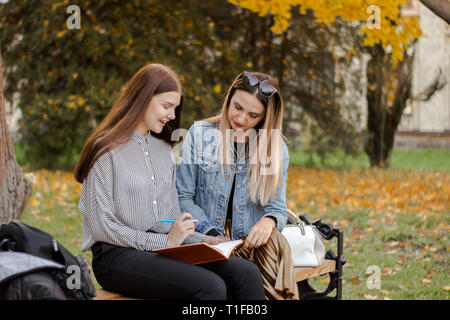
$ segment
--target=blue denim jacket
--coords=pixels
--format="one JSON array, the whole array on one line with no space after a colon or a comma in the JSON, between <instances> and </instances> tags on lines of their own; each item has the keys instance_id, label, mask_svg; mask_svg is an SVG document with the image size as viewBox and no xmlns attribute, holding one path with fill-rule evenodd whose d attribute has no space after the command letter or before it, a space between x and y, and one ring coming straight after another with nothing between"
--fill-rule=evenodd
<instances>
[{"instance_id":1,"label":"blue denim jacket","mask_svg":"<svg viewBox=\"0 0 450 320\"><path fill-rule=\"evenodd\" d=\"M277 222L276 230L281 231L287 222L286 207L286 190L287 170L289 163L288 149L283 142L283 178L281 188L278 188L276 195L264 206L251 201L249 195L249 186L246 180L247 170L247 164L242 161L236 161L222 174L218 159L214 156L218 143L219 131L217 126L205 121L198 121L190 129L184 140L177 168L176 181L181 212L190 212L196 220L196 231L204 234L214 228L223 235L223 232L227 213L228 201L232 187L234 174L236 173L235 190L233 201L233 208L232 231L233 239L239 239L249 233L251 228L264 216L273 216Z\"/></svg>"}]
</instances>

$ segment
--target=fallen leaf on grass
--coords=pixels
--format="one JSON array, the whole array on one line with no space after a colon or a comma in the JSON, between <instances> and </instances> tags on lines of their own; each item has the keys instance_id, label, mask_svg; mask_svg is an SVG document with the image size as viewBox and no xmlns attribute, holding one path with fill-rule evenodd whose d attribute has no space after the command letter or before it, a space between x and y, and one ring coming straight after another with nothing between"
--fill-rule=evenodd
<instances>
[{"instance_id":1,"label":"fallen leaf on grass","mask_svg":"<svg viewBox=\"0 0 450 320\"><path fill-rule=\"evenodd\" d=\"M425 284L430 284L432 281L429 279L422 279L422 283Z\"/></svg>"},{"instance_id":2,"label":"fallen leaf on grass","mask_svg":"<svg viewBox=\"0 0 450 320\"><path fill-rule=\"evenodd\" d=\"M450 286L447 286L445 287L444 288L445 291L450 291Z\"/></svg>"},{"instance_id":3,"label":"fallen leaf on grass","mask_svg":"<svg viewBox=\"0 0 450 320\"><path fill-rule=\"evenodd\" d=\"M32 207L38 206L39 205L39 201L38 201L34 198L30 198L29 201L29 205Z\"/></svg>"},{"instance_id":4,"label":"fallen leaf on grass","mask_svg":"<svg viewBox=\"0 0 450 320\"><path fill-rule=\"evenodd\" d=\"M393 241L395 242L384 243L384 246L389 247L395 247L399 245L399 242L397 241Z\"/></svg>"},{"instance_id":5,"label":"fallen leaf on grass","mask_svg":"<svg viewBox=\"0 0 450 320\"><path fill-rule=\"evenodd\" d=\"M356 278L352 276L351 279L352 283L356 285L359 285L360 283Z\"/></svg>"},{"instance_id":6,"label":"fallen leaf on grass","mask_svg":"<svg viewBox=\"0 0 450 320\"><path fill-rule=\"evenodd\" d=\"M385 295L389 295L391 293L389 291L385 290L380 290L380 294L381 293Z\"/></svg>"},{"instance_id":7,"label":"fallen leaf on grass","mask_svg":"<svg viewBox=\"0 0 450 320\"><path fill-rule=\"evenodd\" d=\"M355 266L353 263L346 263L344 266L344 268L351 268Z\"/></svg>"},{"instance_id":8,"label":"fallen leaf on grass","mask_svg":"<svg viewBox=\"0 0 450 320\"><path fill-rule=\"evenodd\" d=\"M386 269L385 267L382 271L382 274L385 275L391 275L393 273L393 269L388 267Z\"/></svg>"},{"instance_id":9,"label":"fallen leaf on grass","mask_svg":"<svg viewBox=\"0 0 450 320\"><path fill-rule=\"evenodd\" d=\"M370 300L374 300L378 299L378 296L374 295L366 294L364 296L365 298Z\"/></svg>"}]
</instances>

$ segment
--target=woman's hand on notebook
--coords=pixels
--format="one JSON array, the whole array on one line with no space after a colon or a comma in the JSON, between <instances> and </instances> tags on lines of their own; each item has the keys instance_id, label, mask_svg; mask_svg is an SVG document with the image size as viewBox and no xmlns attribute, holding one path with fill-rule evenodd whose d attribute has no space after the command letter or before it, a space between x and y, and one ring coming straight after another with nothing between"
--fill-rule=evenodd
<instances>
[{"instance_id":1,"label":"woman's hand on notebook","mask_svg":"<svg viewBox=\"0 0 450 320\"><path fill-rule=\"evenodd\" d=\"M215 237L211 236L207 236L201 241L207 244L214 245L218 244L222 242L230 241L230 239L226 237L222 236L217 236Z\"/></svg>"}]
</instances>

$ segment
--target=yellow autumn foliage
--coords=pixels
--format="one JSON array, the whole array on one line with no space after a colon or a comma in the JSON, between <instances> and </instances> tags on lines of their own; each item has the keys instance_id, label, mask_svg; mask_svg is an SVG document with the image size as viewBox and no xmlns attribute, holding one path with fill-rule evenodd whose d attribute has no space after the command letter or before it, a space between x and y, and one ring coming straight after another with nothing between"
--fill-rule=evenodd
<instances>
[{"instance_id":1,"label":"yellow autumn foliage","mask_svg":"<svg viewBox=\"0 0 450 320\"><path fill-rule=\"evenodd\" d=\"M227 0L232 4L237 5L250 10L261 16L265 16L270 13L274 19L274 23L271 29L274 33L282 33L287 30L291 16L291 9L298 6L301 14L306 14L308 9L313 11L318 22L324 23L328 25L332 24L338 16L350 22L359 22L361 31L365 36L363 45L368 46L372 46L376 44L381 44L384 48L391 47L393 60L398 61L403 59L403 52L414 39L420 37L421 33L420 27L417 18L407 17L400 16L400 7L406 4L409 0L293 0ZM372 27L373 17L376 17L376 21L377 27Z\"/></svg>"}]
</instances>

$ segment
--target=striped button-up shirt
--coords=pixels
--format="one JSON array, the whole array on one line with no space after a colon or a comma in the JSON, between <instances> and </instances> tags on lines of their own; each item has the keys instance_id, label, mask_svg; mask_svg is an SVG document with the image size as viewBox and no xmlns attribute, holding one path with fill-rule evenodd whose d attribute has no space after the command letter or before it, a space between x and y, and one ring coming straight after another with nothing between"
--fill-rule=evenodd
<instances>
[{"instance_id":1,"label":"striped button-up shirt","mask_svg":"<svg viewBox=\"0 0 450 320\"><path fill-rule=\"evenodd\" d=\"M163 219L176 219L180 214L180 210L175 181L175 162L172 149L167 143L154 137L149 133L145 136L135 131L129 141L111 150L100 157L95 163L83 183L82 192L78 207L83 217L83 224L82 251L88 250L95 242L100 241L123 247L129 247L149 251L166 246L168 235L163 233L146 232Z\"/></svg>"}]
</instances>

